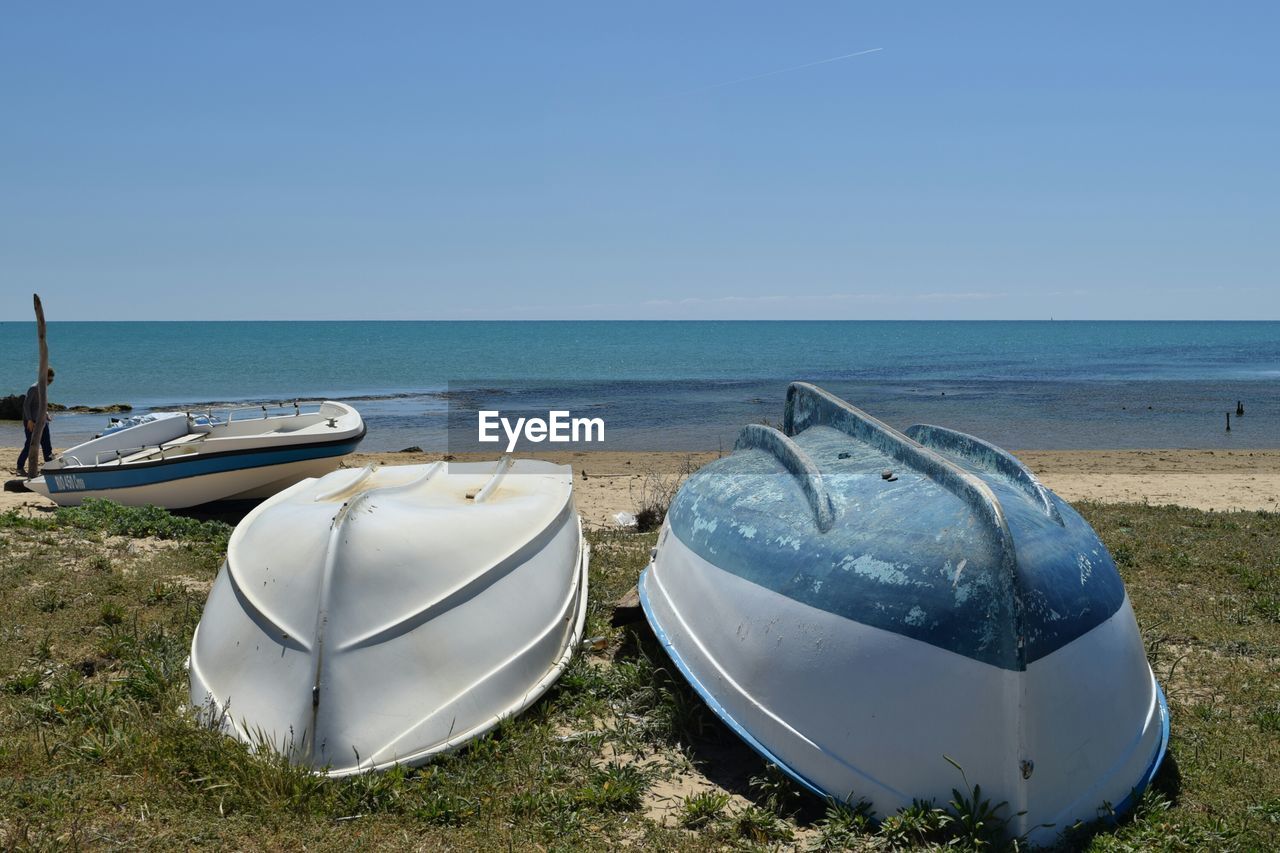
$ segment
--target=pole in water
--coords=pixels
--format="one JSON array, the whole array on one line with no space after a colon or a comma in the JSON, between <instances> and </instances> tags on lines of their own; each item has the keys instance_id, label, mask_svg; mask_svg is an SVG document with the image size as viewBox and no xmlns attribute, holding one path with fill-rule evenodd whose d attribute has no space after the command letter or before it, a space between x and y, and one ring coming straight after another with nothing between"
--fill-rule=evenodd
<instances>
[{"instance_id":1,"label":"pole in water","mask_svg":"<svg viewBox=\"0 0 1280 853\"><path fill-rule=\"evenodd\" d=\"M1230 422L1231 413L1227 411L1226 416L1226 431L1229 432L1231 431L1231 427Z\"/></svg>"},{"instance_id":2,"label":"pole in water","mask_svg":"<svg viewBox=\"0 0 1280 853\"><path fill-rule=\"evenodd\" d=\"M1240 417L1244 415L1244 408L1241 401L1237 401L1236 414L1237 417Z\"/></svg>"}]
</instances>

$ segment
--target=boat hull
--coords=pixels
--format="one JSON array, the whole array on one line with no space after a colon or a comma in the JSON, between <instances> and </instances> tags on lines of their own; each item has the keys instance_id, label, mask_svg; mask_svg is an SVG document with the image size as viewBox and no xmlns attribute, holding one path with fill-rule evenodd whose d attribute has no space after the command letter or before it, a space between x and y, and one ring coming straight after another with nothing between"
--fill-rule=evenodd
<instances>
[{"instance_id":1,"label":"boat hull","mask_svg":"<svg viewBox=\"0 0 1280 853\"><path fill-rule=\"evenodd\" d=\"M685 545L666 527L654 560L640 578L641 604L657 636L684 676L721 719L755 750L818 795L845 803L867 799L881 818L922 799L945 804L964 783L954 761L993 804L1005 802L1010 834L1049 844L1068 826L1125 811L1150 780L1163 756L1168 740L1168 710L1142 651L1143 645L1128 601L1110 618L1073 642L1017 671L995 666L796 601L717 567ZM1025 779L1021 755L1033 762Z\"/></svg>"},{"instance_id":2,"label":"boat hull","mask_svg":"<svg viewBox=\"0 0 1280 853\"><path fill-rule=\"evenodd\" d=\"M89 499L103 499L130 506L153 505L176 509L222 500L264 498L307 478L320 476L337 468L341 457L354 451L367 432L361 417L351 405L327 400L312 412L295 405L292 413L272 414L270 406L257 407L263 417L234 417L234 409L222 417L193 413L164 413L140 419L138 424L109 432L67 450L45 465L42 476L26 481L29 488L64 506L76 506Z\"/></svg>"},{"instance_id":3,"label":"boat hull","mask_svg":"<svg viewBox=\"0 0 1280 853\"><path fill-rule=\"evenodd\" d=\"M295 763L335 777L421 763L476 738L534 703L567 667L585 625L589 552L571 496L571 470L524 460L513 464L449 463L343 471L297 485L256 508L237 528L192 642L190 684L192 704L231 737L284 753Z\"/></svg>"},{"instance_id":4,"label":"boat hull","mask_svg":"<svg viewBox=\"0 0 1280 853\"><path fill-rule=\"evenodd\" d=\"M64 506L77 506L89 499L104 499L128 506L154 505L174 509L184 508L221 500L266 498L306 478L323 476L339 467L342 457L354 451L362 436L330 444L190 457L134 470L115 468L75 468L56 473L51 471L27 482L28 487Z\"/></svg>"},{"instance_id":5,"label":"boat hull","mask_svg":"<svg viewBox=\"0 0 1280 853\"><path fill-rule=\"evenodd\" d=\"M882 819L919 800L946 806L955 791L978 786L1011 837L1052 844L1068 826L1122 813L1150 781L1168 746L1168 714L1119 572L1095 530L1013 456L981 439L929 424L898 431L815 386L793 382L788 391L781 430L753 423L741 431L732 454L707 464L684 483L670 505L651 564L641 578L641 600L649 621L676 664L717 713L753 747L811 789L837 801L867 800Z\"/></svg>"}]
</instances>

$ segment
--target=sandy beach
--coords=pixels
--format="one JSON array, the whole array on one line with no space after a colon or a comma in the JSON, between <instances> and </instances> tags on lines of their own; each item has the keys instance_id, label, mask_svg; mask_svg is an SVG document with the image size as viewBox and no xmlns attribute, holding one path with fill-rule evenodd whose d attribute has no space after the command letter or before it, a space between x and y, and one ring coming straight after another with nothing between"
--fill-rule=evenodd
<instances>
[{"instance_id":1,"label":"sandy beach","mask_svg":"<svg viewBox=\"0 0 1280 853\"><path fill-rule=\"evenodd\" d=\"M1213 511L1250 510L1280 511L1280 450L1227 451L1221 450L1077 450L1069 451L1029 451L1017 454L1046 485L1068 501L1130 502L1157 505L1172 504ZM634 512L645 489L672 487L682 474L717 458L716 452L604 452L533 453L538 458L574 466L576 501L586 523L593 527L611 526L618 512ZM439 459L439 454L388 452L384 453L356 453L344 460L344 466L358 467L370 464L415 464ZM51 501L30 493L0 492L0 511L26 506L34 509L53 506ZM0 447L0 455L11 478L18 449ZM481 460L492 456L460 453L458 460Z\"/></svg>"}]
</instances>

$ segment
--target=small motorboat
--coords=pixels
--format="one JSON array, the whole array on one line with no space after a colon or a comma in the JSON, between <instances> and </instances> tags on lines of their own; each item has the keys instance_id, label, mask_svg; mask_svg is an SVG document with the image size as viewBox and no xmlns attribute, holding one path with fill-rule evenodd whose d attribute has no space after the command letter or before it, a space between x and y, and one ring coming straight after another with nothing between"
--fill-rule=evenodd
<instances>
[{"instance_id":1,"label":"small motorboat","mask_svg":"<svg viewBox=\"0 0 1280 853\"><path fill-rule=\"evenodd\" d=\"M733 454L701 468L677 493L639 588L650 625L682 673L716 713L754 749L811 790L842 803L867 799L881 818L920 800L945 805L966 778L999 810L1010 835L1048 844L1073 823L1110 817L1131 807L1162 761L1168 739L1168 709L1150 667L1130 602L1112 559L1092 528L1013 456L979 439L935 426L913 426L902 434L813 385L796 383L789 387L782 431L754 424L741 431Z\"/></svg>"},{"instance_id":2,"label":"small motorboat","mask_svg":"<svg viewBox=\"0 0 1280 853\"><path fill-rule=\"evenodd\" d=\"M571 467L505 457L500 462L431 464L343 470L299 484L256 507L236 528L192 642L190 684L192 706L236 739L285 753L293 763L336 776L422 763L486 732L539 699L565 668L581 638L586 614L588 549L573 501Z\"/></svg>"},{"instance_id":3,"label":"small motorboat","mask_svg":"<svg viewBox=\"0 0 1280 853\"><path fill-rule=\"evenodd\" d=\"M265 498L305 478L320 476L336 468L342 457L353 452L366 433L360 413L346 404L328 401L318 404L235 408L216 415L211 411L167 413L137 419L135 425L109 429L99 437L69 449L44 465L41 476L26 481L26 486L64 506L75 506L87 499L106 499L129 506L153 505L173 509L222 500Z\"/></svg>"}]
</instances>

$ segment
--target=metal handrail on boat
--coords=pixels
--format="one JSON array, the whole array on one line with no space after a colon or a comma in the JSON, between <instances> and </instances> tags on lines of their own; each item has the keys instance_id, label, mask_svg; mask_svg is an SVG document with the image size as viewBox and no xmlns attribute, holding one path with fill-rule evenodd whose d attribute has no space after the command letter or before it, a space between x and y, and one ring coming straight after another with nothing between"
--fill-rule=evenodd
<instances>
[{"instance_id":1,"label":"metal handrail on boat","mask_svg":"<svg viewBox=\"0 0 1280 853\"><path fill-rule=\"evenodd\" d=\"M189 441L185 440L178 442L163 442L152 445L141 445L133 447L99 451L95 455L94 465L100 465L104 456L114 456L115 460L122 463L125 458L146 451L158 451L162 461L166 458L164 454L166 450L171 450L178 446L185 446L201 439L194 439ZM83 464L77 459L77 464Z\"/></svg>"},{"instance_id":2,"label":"metal handrail on boat","mask_svg":"<svg viewBox=\"0 0 1280 853\"><path fill-rule=\"evenodd\" d=\"M182 440L141 445L96 451L93 462L94 466L102 464L104 457L121 463L126 457L147 451L159 451L162 461L165 457L165 452L179 446L185 446L201 440L203 436L191 439L184 435ZM76 455L63 454L60 458L64 460L74 462L75 466L87 467L85 463Z\"/></svg>"},{"instance_id":3,"label":"metal handrail on boat","mask_svg":"<svg viewBox=\"0 0 1280 853\"><path fill-rule=\"evenodd\" d=\"M130 448L103 450L95 452L93 463L94 466L101 464L104 456L117 458L117 460L126 454L131 454L147 449L147 445L142 445ZM77 466L86 467L85 463L80 460L77 456L64 454L61 459L68 460L73 460Z\"/></svg>"},{"instance_id":4,"label":"metal handrail on boat","mask_svg":"<svg viewBox=\"0 0 1280 853\"><path fill-rule=\"evenodd\" d=\"M215 413L225 413L226 417L225 423L230 423L234 420L235 414L251 411L261 413L261 418L265 419L272 416L270 412L293 410L293 416L297 417L303 414L302 407L316 406L316 414L325 401L321 400L303 401L295 399L291 401L282 401L274 403L264 403L253 405L218 407L208 407L202 411L212 421ZM192 417L193 411L186 411L188 418Z\"/></svg>"}]
</instances>

